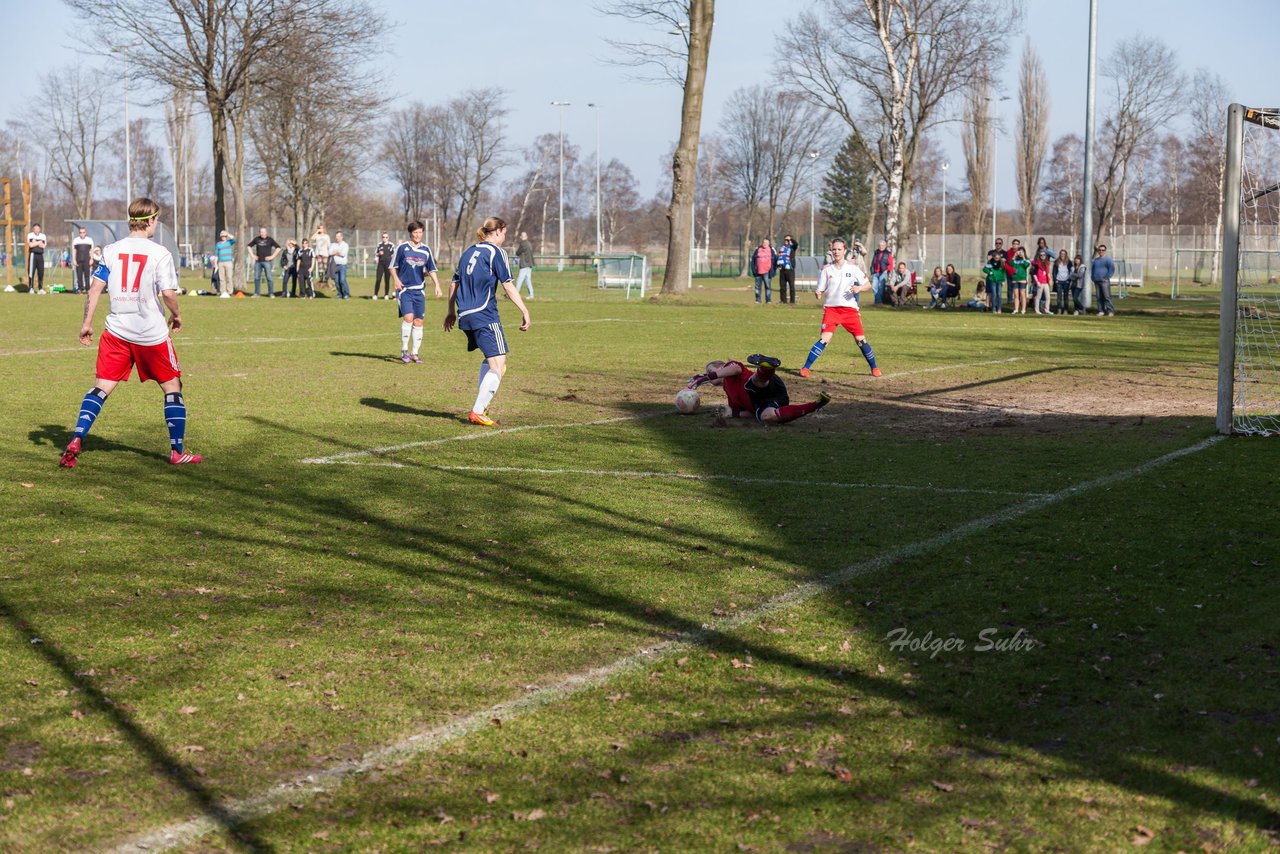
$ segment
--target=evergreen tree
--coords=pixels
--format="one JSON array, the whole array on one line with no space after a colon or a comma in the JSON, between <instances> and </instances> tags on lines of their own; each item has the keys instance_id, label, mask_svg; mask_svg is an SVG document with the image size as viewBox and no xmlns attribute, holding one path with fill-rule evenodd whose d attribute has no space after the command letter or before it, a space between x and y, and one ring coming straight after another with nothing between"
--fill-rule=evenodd
<instances>
[{"instance_id":1,"label":"evergreen tree","mask_svg":"<svg viewBox=\"0 0 1280 854\"><path fill-rule=\"evenodd\" d=\"M823 219L833 234L847 238L865 229L872 204L872 190L867 177L873 171L874 165L859 145L852 133L844 143L834 159L820 195L821 203L820 212Z\"/></svg>"}]
</instances>

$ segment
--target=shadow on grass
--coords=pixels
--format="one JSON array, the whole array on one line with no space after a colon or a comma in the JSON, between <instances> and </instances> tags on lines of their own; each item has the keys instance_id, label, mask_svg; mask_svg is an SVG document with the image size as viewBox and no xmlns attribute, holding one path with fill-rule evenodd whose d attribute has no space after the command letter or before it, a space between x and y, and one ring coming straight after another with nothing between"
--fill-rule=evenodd
<instances>
[{"instance_id":1,"label":"shadow on grass","mask_svg":"<svg viewBox=\"0 0 1280 854\"><path fill-rule=\"evenodd\" d=\"M114 441L91 432L84 441L84 450L88 452L131 453L153 460L159 459L167 461L167 456L156 452ZM28 439L34 445L42 447L47 446L61 452L71 440L74 434L72 430L62 425L45 424L28 432Z\"/></svg>"},{"instance_id":2,"label":"shadow on grass","mask_svg":"<svg viewBox=\"0 0 1280 854\"><path fill-rule=\"evenodd\" d=\"M32 624L6 598L0 597L0 616L13 627L15 634L51 668L59 673L70 688L83 698L87 704L110 720L115 728L124 735L139 753L147 758L157 772L186 794L199 811L217 824L244 850L252 852L271 852L273 848L222 806L214 794L200 782L193 770L180 761L157 739L151 736L128 712L100 690L90 678L80 675L75 664L61 649L58 642Z\"/></svg>"},{"instance_id":3,"label":"shadow on grass","mask_svg":"<svg viewBox=\"0 0 1280 854\"><path fill-rule=\"evenodd\" d=\"M403 364L401 358L396 356L383 353L362 353L342 351L331 351L329 355L333 356L353 358L360 358L384 362L399 364Z\"/></svg>"},{"instance_id":4,"label":"shadow on grass","mask_svg":"<svg viewBox=\"0 0 1280 854\"><path fill-rule=\"evenodd\" d=\"M417 416L429 418L439 418L454 421L460 421L458 413L418 408L398 403L381 398L365 397L360 400L361 405L391 413Z\"/></svg>"}]
</instances>

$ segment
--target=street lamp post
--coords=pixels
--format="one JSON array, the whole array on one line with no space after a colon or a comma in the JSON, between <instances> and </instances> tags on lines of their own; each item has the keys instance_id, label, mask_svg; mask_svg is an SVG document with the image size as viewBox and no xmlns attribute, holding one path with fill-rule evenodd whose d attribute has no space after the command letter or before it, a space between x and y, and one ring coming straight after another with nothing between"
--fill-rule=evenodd
<instances>
[{"instance_id":1,"label":"street lamp post","mask_svg":"<svg viewBox=\"0 0 1280 854\"><path fill-rule=\"evenodd\" d=\"M991 178L992 194L991 204L992 208L992 244L994 248L996 238L997 188L998 154L998 123L992 120L992 116L988 116L992 133L992 174ZM988 101L1002 102L1010 100L1010 96L1002 96L997 99L987 98Z\"/></svg>"},{"instance_id":2,"label":"street lamp post","mask_svg":"<svg viewBox=\"0 0 1280 854\"><path fill-rule=\"evenodd\" d=\"M595 110L596 151L595 158L595 184L596 196L595 200L596 226L596 253L597 259L602 251L602 219L600 157L600 104L594 103L588 103L588 107Z\"/></svg>"},{"instance_id":3,"label":"street lamp post","mask_svg":"<svg viewBox=\"0 0 1280 854\"><path fill-rule=\"evenodd\" d=\"M563 131L564 115L564 107L570 106L571 102L554 100L549 103L560 108L559 155L559 245L558 271L563 271L565 264L564 202L564 135Z\"/></svg>"},{"instance_id":4,"label":"street lamp post","mask_svg":"<svg viewBox=\"0 0 1280 854\"><path fill-rule=\"evenodd\" d=\"M811 191L810 198L810 239L809 246L811 254L816 256L815 238L816 179L812 170L810 176L810 187ZM811 171L816 165L816 161L822 152L816 150L812 150L806 153L811 162Z\"/></svg>"},{"instance_id":5,"label":"street lamp post","mask_svg":"<svg viewBox=\"0 0 1280 854\"><path fill-rule=\"evenodd\" d=\"M949 168L949 161L944 161L941 165L941 169L943 174L942 185L942 235L941 258L945 276L946 254L946 223L947 207L946 202L947 180L947 171Z\"/></svg>"},{"instance_id":6,"label":"street lamp post","mask_svg":"<svg viewBox=\"0 0 1280 854\"><path fill-rule=\"evenodd\" d=\"M129 106L129 73L128 50L131 45L126 45L121 48L124 64L124 93L123 104L125 139L126 181L126 207L131 203L133 196L131 174L131 156Z\"/></svg>"}]
</instances>

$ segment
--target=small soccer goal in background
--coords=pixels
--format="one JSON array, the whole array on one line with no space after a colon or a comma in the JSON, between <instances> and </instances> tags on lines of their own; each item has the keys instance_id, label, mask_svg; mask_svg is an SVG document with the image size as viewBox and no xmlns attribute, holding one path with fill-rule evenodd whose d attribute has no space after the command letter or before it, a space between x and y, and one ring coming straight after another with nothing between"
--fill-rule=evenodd
<instances>
[{"instance_id":1,"label":"small soccer goal in background","mask_svg":"<svg viewBox=\"0 0 1280 854\"><path fill-rule=\"evenodd\" d=\"M634 291L643 299L650 283L651 271L646 255L638 254L601 254L597 260L597 287L602 290L607 289L624 289L628 300Z\"/></svg>"},{"instance_id":2,"label":"small soccer goal in background","mask_svg":"<svg viewBox=\"0 0 1280 854\"><path fill-rule=\"evenodd\" d=\"M1247 108L1235 103L1228 108L1222 218L1223 228L1219 381L1216 426L1220 433L1280 436L1280 271L1273 271L1269 263L1257 263L1241 238L1251 235L1274 234L1280 227L1280 175L1262 173L1273 169L1280 146L1280 109Z\"/></svg>"}]
</instances>

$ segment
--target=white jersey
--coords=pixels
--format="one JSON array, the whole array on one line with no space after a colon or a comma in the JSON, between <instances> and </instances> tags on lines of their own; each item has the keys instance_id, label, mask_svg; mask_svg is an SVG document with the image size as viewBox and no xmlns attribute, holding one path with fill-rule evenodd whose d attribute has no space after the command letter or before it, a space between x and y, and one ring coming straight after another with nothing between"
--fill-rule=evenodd
<instances>
[{"instance_id":1,"label":"white jersey","mask_svg":"<svg viewBox=\"0 0 1280 854\"><path fill-rule=\"evenodd\" d=\"M816 291L826 294L823 304L827 307L844 307L859 308L856 293L851 289L855 286L864 285L870 283L860 267L847 260L843 266L838 268L833 264L827 264L820 271Z\"/></svg>"},{"instance_id":2,"label":"white jersey","mask_svg":"<svg viewBox=\"0 0 1280 854\"><path fill-rule=\"evenodd\" d=\"M335 265L344 266L348 264L349 244L344 240L342 241L335 241L329 248L329 255L333 260Z\"/></svg>"},{"instance_id":3,"label":"white jersey","mask_svg":"<svg viewBox=\"0 0 1280 854\"><path fill-rule=\"evenodd\" d=\"M45 233L35 233L34 231L28 233L26 237L29 248L33 251L43 251L47 245L47 237Z\"/></svg>"},{"instance_id":4,"label":"white jersey","mask_svg":"<svg viewBox=\"0 0 1280 854\"><path fill-rule=\"evenodd\" d=\"M104 324L113 335L134 344L151 345L162 343L169 337L165 308L160 296L161 291L178 289L173 255L165 248L149 238L132 236L107 246L103 251L103 260L93 277L106 283L111 307Z\"/></svg>"}]
</instances>

